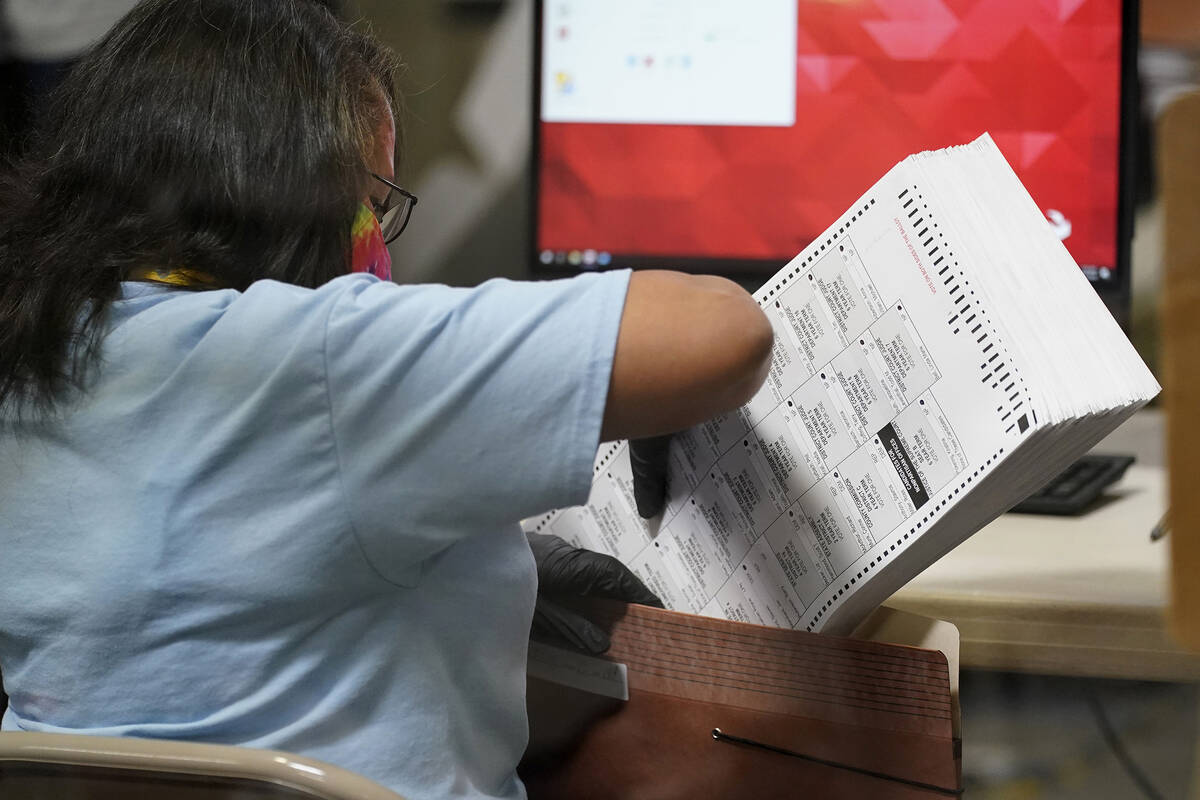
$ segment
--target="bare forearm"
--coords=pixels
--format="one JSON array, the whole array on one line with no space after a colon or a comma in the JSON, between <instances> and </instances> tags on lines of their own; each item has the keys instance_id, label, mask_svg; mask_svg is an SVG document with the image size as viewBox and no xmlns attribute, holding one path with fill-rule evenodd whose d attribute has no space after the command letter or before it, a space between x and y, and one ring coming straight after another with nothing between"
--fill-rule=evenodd
<instances>
[{"instance_id":1,"label":"bare forearm","mask_svg":"<svg viewBox=\"0 0 1200 800\"><path fill-rule=\"evenodd\" d=\"M744 403L759 388L769 368L773 333L768 320L748 293L732 282L721 278L660 271L636 273L632 276L617 347L602 434L605 439L650 436L680 430Z\"/></svg>"}]
</instances>

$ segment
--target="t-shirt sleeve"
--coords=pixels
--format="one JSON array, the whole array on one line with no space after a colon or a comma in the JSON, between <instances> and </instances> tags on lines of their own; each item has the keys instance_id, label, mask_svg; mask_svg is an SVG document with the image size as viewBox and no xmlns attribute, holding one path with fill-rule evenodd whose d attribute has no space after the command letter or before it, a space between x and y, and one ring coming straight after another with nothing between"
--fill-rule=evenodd
<instances>
[{"instance_id":1,"label":"t-shirt sleeve","mask_svg":"<svg viewBox=\"0 0 1200 800\"><path fill-rule=\"evenodd\" d=\"M355 532L374 567L393 582L411 583L421 562L463 537L482 534L545 510L585 502L590 485L629 273L611 272L549 282L489 281L474 289L398 285L361 279L348 281L331 309L326 332L326 359L332 420L343 490Z\"/></svg>"}]
</instances>

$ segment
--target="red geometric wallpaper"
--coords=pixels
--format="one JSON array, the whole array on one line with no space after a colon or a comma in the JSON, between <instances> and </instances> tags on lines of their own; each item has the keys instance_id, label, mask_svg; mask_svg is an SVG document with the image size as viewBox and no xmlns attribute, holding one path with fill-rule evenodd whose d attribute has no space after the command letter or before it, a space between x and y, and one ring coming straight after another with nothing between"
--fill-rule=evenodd
<instances>
[{"instance_id":1,"label":"red geometric wallpaper","mask_svg":"<svg viewBox=\"0 0 1200 800\"><path fill-rule=\"evenodd\" d=\"M1081 265L1115 266L1121 0L801 0L799 14L796 121L792 127L542 123L538 250L596 249L622 255L790 259L896 162L912 152L966 142L989 131L1041 208L1058 208L1073 225L1066 244Z\"/></svg>"}]
</instances>

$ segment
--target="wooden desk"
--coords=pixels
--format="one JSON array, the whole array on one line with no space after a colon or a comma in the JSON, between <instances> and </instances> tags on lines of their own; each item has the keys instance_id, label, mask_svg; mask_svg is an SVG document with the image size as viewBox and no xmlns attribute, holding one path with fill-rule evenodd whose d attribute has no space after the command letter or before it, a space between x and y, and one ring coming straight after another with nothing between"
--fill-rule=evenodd
<instances>
[{"instance_id":1,"label":"wooden desk","mask_svg":"<svg viewBox=\"0 0 1200 800\"><path fill-rule=\"evenodd\" d=\"M1162 464L1161 414L1153 411L1140 413L1096 449L1103 452L1133 452L1140 458L1094 512L1074 518L1005 514L916 578L886 602L890 607L955 623L961 635L961 666L1063 675L1165 680L1200 680L1200 655L1185 652L1168 639L1165 625L1169 549L1166 540L1150 543L1148 533L1164 513L1167 480Z\"/></svg>"}]
</instances>

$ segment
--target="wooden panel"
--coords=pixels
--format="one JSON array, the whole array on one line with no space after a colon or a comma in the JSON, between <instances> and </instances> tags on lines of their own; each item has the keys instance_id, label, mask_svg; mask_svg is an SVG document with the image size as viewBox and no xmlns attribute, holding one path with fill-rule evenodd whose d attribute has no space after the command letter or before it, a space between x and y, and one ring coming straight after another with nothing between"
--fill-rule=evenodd
<instances>
[{"instance_id":1,"label":"wooden panel","mask_svg":"<svg viewBox=\"0 0 1200 800\"><path fill-rule=\"evenodd\" d=\"M1141 37L1146 43L1200 49L1200 4L1194 0L1142 0L1141 15Z\"/></svg>"},{"instance_id":2,"label":"wooden panel","mask_svg":"<svg viewBox=\"0 0 1200 800\"><path fill-rule=\"evenodd\" d=\"M1182 644L1200 650L1200 92L1179 97L1162 114L1159 125L1160 182L1164 215L1163 361L1167 423L1167 458L1170 478L1171 540L1171 630Z\"/></svg>"},{"instance_id":3,"label":"wooden panel","mask_svg":"<svg viewBox=\"0 0 1200 800\"><path fill-rule=\"evenodd\" d=\"M537 761L527 760L520 770L531 798L696 797L750 797L763 800L803 797L913 800L954 795L959 782L950 680L951 661L940 651L772 628L636 606L591 603L586 615L610 633L613 646L600 660L624 665L628 679L628 702L591 724L568 750ZM530 679L530 695L548 697L557 688L542 679ZM570 706L577 691L559 688L555 708ZM922 640L934 623L896 626L885 621L878 627L916 627ZM531 705L531 730L538 724Z\"/></svg>"}]
</instances>

